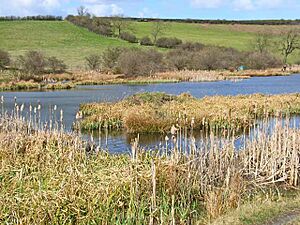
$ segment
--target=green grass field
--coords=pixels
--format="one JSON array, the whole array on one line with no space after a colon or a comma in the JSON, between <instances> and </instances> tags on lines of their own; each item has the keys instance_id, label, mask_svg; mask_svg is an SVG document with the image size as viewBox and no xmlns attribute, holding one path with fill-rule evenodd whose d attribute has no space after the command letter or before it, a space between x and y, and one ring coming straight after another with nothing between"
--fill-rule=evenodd
<instances>
[{"instance_id":1,"label":"green grass field","mask_svg":"<svg viewBox=\"0 0 300 225\"><path fill-rule=\"evenodd\" d=\"M176 37L183 40L187 41L196 42L200 42L206 44L223 46L228 47L232 47L241 50L249 50L251 47L251 42L255 37L255 33L250 33L234 31L226 30L221 27L213 26L204 26L200 24L178 23L168 23L167 28L163 35L167 37ZM150 22L136 22L132 24L133 29L133 33L135 33L137 37L141 38L146 35L150 35L153 24Z\"/></svg>"},{"instance_id":2,"label":"green grass field","mask_svg":"<svg viewBox=\"0 0 300 225\"><path fill-rule=\"evenodd\" d=\"M103 37L88 31L85 29L77 27L65 21L52 21L48 22L42 21L11 21L7 22L0 22L0 49L8 50L13 56L19 55L28 50L40 50L46 53L47 55L56 56L64 60L70 67L82 66L85 57L93 53L99 53L109 46L129 46L130 44L124 41L112 38Z\"/></svg>"},{"instance_id":3,"label":"green grass field","mask_svg":"<svg viewBox=\"0 0 300 225\"><path fill-rule=\"evenodd\" d=\"M10 21L6 22L0 22L0 49L8 50L13 57L22 54L28 50L39 50L50 56L56 56L64 60L70 68L84 67L84 58L90 54L101 53L106 48L110 46L140 46L136 44L131 44L115 38L108 38L93 33L83 28L77 27L66 21ZM251 50L251 42L255 37L256 28L263 29L267 29L266 25L263 27L254 25L248 30L249 27L245 27L236 29L231 25L211 25L179 23L169 23L163 36L176 37L186 41L200 42L206 44L216 45L235 48L239 50ZM150 36L152 25L150 22L132 22L132 32L140 38L144 36ZM290 58L290 62L297 62L300 54L296 53ZM269 29L275 29L270 26Z\"/></svg>"}]
</instances>

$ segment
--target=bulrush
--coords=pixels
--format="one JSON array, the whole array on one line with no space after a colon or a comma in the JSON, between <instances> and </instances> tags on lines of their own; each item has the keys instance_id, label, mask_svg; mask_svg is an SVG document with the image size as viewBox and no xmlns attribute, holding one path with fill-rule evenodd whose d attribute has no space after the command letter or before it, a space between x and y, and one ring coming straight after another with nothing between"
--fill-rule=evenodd
<instances>
[{"instance_id":1,"label":"bulrush","mask_svg":"<svg viewBox=\"0 0 300 225\"><path fill-rule=\"evenodd\" d=\"M114 155L100 149L93 141L86 142L76 133L67 133L63 130L55 129L50 130L43 126L35 126L36 120L24 121L19 117L5 113L0 118L0 221L6 224L156 224L204 224L212 222L221 215L243 205L246 201L256 205L273 200L277 203L288 196L293 196L286 203L293 202L293 207L299 206L299 196L295 190L299 189L300 161L300 132L289 117L281 116L275 119L265 116L256 121L252 127L253 136L244 140L246 144L239 148L235 146L236 136L234 132L223 132L218 127L219 137L212 130L198 147L191 133L183 125L189 127L193 120L185 120L179 129L171 125L169 132L177 139L176 144L168 146L169 139L166 135L166 148L164 153L159 149L145 150L139 146L139 135L132 141L132 154ZM58 122L64 122L62 112ZM185 139L181 144L179 136ZM277 198L270 198L276 193ZM198 120L195 116L195 127ZM249 132L245 130L242 136ZM274 127L270 133L270 126ZM188 144L185 140L192 140Z\"/></svg>"},{"instance_id":2,"label":"bulrush","mask_svg":"<svg viewBox=\"0 0 300 225\"><path fill-rule=\"evenodd\" d=\"M189 130L202 130L206 129L213 130L221 128L232 130L241 131L250 127L256 122L256 120L265 116L274 116L292 114L300 114L300 94L272 95L264 95L258 94L250 95L228 96L216 96L197 99L188 94L182 94L178 96L170 95L162 93L145 93L134 95L116 103L91 103L81 105L80 109L84 118L80 122L81 129L92 130L106 130L105 124L109 130L118 130L123 129L127 132L132 133L169 133L175 123L177 128L184 127Z\"/></svg>"}]
</instances>

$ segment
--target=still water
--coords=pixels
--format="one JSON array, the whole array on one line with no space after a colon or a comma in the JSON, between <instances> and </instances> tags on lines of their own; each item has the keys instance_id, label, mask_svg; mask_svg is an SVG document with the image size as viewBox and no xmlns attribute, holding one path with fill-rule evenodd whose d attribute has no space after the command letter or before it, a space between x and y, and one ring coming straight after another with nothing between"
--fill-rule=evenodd
<instances>
[{"instance_id":1,"label":"still water","mask_svg":"<svg viewBox=\"0 0 300 225\"><path fill-rule=\"evenodd\" d=\"M77 112L81 103L96 102L115 102L133 94L145 92L163 92L173 94L189 93L195 97L200 98L205 96L222 95L228 95L251 94L257 93L268 94L300 93L300 75L293 75L286 77L282 76L274 77L259 77L243 80L237 82L229 81L225 81L194 83L190 82L182 83L157 84L143 85L115 85L93 86L79 86L75 89L70 90L48 91L32 91L10 92L1 92L5 99L5 108L9 111L13 109L15 96L19 104L24 103L27 110L30 104L34 106L40 102L42 109L42 120L47 121L49 114L49 109L56 104L58 111L62 108L64 116L64 123L67 129L71 129L72 124L74 121L76 112ZM106 147L112 152L127 152L130 148L130 141L134 137L121 132L108 133L94 134L95 138L100 143L102 147ZM149 146L156 145L165 138L160 135L140 135L140 145Z\"/></svg>"}]
</instances>

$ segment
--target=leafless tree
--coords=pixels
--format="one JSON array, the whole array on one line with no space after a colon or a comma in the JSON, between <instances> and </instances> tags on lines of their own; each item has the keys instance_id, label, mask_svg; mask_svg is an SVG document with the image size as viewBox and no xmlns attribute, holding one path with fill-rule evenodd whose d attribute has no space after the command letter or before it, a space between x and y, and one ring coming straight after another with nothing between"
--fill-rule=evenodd
<instances>
[{"instance_id":1,"label":"leafless tree","mask_svg":"<svg viewBox=\"0 0 300 225\"><path fill-rule=\"evenodd\" d=\"M271 42L269 34L261 32L259 33L258 33L253 42L253 45L254 49L260 53L262 53L267 52L267 51L271 44Z\"/></svg>"},{"instance_id":2,"label":"leafless tree","mask_svg":"<svg viewBox=\"0 0 300 225\"><path fill-rule=\"evenodd\" d=\"M89 13L87 8L85 6L81 6L77 8L77 12L78 16L85 16L90 17L90 13Z\"/></svg>"},{"instance_id":3,"label":"leafless tree","mask_svg":"<svg viewBox=\"0 0 300 225\"><path fill-rule=\"evenodd\" d=\"M154 22L152 27L151 34L153 38L153 43L155 44L157 40L160 35L164 34L167 28L167 27L166 23L163 22L158 20Z\"/></svg>"},{"instance_id":4,"label":"leafless tree","mask_svg":"<svg viewBox=\"0 0 300 225\"><path fill-rule=\"evenodd\" d=\"M290 30L290 31L283 33L282 33L280 42L279 43L279 50L280 50L283 57L283 63L286 64L289 56L295 51L295 50L300 49L300 38L299 31L295 30Z\"/></svg>"},{"instance_id":5,"label":"leafless tree","mask_svg":"<svg viewBox=\"0 0 300 225\"><path fill-rule=\"evenodd\" d=\"M124 15L114 15L116 16L112 16L112 26L115 31L117 34L118 38L120 38L121 34L124 30L130 29L130 21L128 21L122 16Z\"/></svg>"}]
</instances>

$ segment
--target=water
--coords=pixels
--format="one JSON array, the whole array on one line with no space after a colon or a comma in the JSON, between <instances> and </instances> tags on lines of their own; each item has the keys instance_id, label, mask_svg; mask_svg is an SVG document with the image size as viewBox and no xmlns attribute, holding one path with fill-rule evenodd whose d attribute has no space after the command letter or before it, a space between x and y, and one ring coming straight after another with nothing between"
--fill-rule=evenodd
<instances>
[{"instance_id":1,"label":"water","mask_svg":"<svg viewBox=\"0 0 300 225\"><path fill-rule=\"evenodd\" d=\"M81 103L96 102L114 102L136 93L149 92L163 92L176 95L187 92L195 97L200 98L205 96L222 95L232 95L260 93L265 94L280 94L300 92L300 75L292 75L287 77L283 76L273 77L259 77L238 81L240 82L225 81L194 83L189 82L179 83L140 85L115 85L93 86L80 86L72 90L46 91L32 91L10 92L4 92L0 93L5 99L5 108L12 111L14 104L14 97L16 97L18 103L24 103L27 110L30 104L36 105L41 102L43 119L45 122L49 116L49 108L57 105L58 111L63 108L64 116L64 122L67 129L71 129L72 124L75 118L75 115ZM93 134L98 139L99 135L101 139L100 145L107 148L113 152L127 152L130 148L130 142L133 136L120 132L115 132L108 134ZM145 146L150 146L157 145L164 142L164 136L160 135L142 135L140 138L140 143Z\"/></svg>"}]
</instances>

